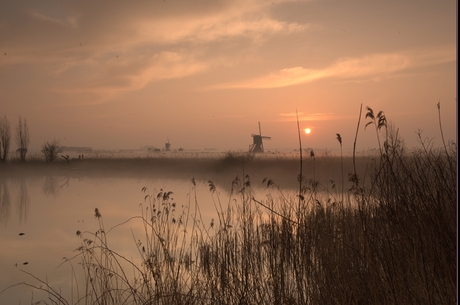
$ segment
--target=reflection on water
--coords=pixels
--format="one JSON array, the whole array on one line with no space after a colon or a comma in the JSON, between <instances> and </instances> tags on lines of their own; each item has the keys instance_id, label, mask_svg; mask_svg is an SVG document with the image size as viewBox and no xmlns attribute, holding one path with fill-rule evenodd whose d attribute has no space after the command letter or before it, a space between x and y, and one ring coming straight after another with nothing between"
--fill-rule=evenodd
<instances>
[{"instance_id":1,"label":"reflection on water","mask_svg":"<svg viewBox=\"0 0 460 305\"><path fill-rule=\"evenodd\" d=\"M27 187L25 177L20 177L16 180L10 180L12 185L17 185L18 193L15 200L18 217L20 223L26 221L28 214L30 202L30 198ZM7 224L11 215L11 197L9 187L9 180L3 179L0 182L0 223Z\"/></svg>"},{"instance_id":2,"label":"reflection on water","mask_svg":"<svg viewBox=\"0 0 460 305\"><path fill-rule=\"evenodd\" d=\"M12 285L22 282L40 285L37 281L19 270L26 271L41 279L48 279L51 285L68 292L72 284L72 267L67 263L57 268L63 261L63 257L75 257L75 250L81 242L75 233L79 231L84 232L94 232L97 228L97 221L94 217L94 209L98 208L103 216L106 229L116 228L110 232L110 237L118 252L128 257L136 257L137 253L133 236L142 236L143 230L141 223L135 221L125 222L131 217L141 214L140 206L146 194L142 192L142 187L147 187L149 193L155 196L162 190L174 192L174 199L178 207L186 209L193 197L191 189L196 188L198 200L202 209L204 222L209 223L215 216L214 206L207 182L198 180L195 186L190 180L107 177L102 178L84 177L54 176L4 178L0 180L0 264L0 292ZM21 285L0 294L0 304L14 304L31 302L32 288ZM33 290L34 302L46 297L39 297L40 292ZM224 190L218 190L223 197L227 196Z\"/></svg>"},{"instance_id":3,"label":"reflection on water","mask_svg":"<svg viewBox=\"0 0 460 305\"><path fill-rule=\"evenodd\" d=\"M10 196L8 187L7 182L6 180L0 180L0 223L6 224L10 215L11 206L10 205Z\"/></svg>"},{"instance_id":4,"label":"reflection on water","mask_svg":"<svg viewBox=\"0 0 460 305\"><path fill-rule=\"evenodd\" d=\"M25 179L26 178L22 177L19 182L19 193L17 199L17 205L20 223L27 220L27 216L29 209L30 198L28 192Z\"/></svg>"},{"instance_id":5,"label":"reflection on water","mask_svg":"<svg viewBox=\"0 0 460 305\"><path fill-rule=\"evenodd\" d=\"M62 262L64 257L75 257L74 251L81 242L75 232L95 232L97 228L97 221L94 217L94 211L97 207L103 216L105 227L110 234L111 245L124 257L138 257L135 238L146 234L141 223L127 220L142 213L140 209L147 193L157 197L157 194L172 191L174 195L174 206L185 211L196 201L200 210L200 220L208 229L212 228L213 221L218 219L216 210L220 211L228 205L233 207L236 194L245 194L239 190L232 191L232 182L237 174L236 170L229 175L209 174L209 178L192 180L193 174L189 179L140 177L130 176L99 177L80 175L70 172L65 175L28 176L0 179L0 221L3 225L0 232L0 291L16 283L25 282L40 285L34 279L19 271L22 269L41 279L47 279L53 287L67 291L72 287L74 267ZM287 202L295 196L292 189L284 188L290 181L280 178L275 187L261 184L263 179L259 177L250 181L246 177L244 187L249 187L251 194L258 198L283 196ZM17 304L23 302L30 302L31 288L26 286L18 286L0 294L0 304ZM208 179L216 182L211 189ZM34 290L35 302L39 292ZM292 175L292 180L296 182L296 176ZM147 186L147 192L141 192ZM13 208L18 213L11 213Z\"/></svg>"},{"instance_id":6,"label":"reflection on water","mask_svg":"<svg viewBox=\"0 0 460 305\"><path fill-rule=\"evenodd\" d=\"M68 177L59 177L59 178L55 176L46 176L45 179L42 190L44 194L48 197L50 196L55 197L59 196L58 195L60 190L64 187L68 187L70 178Z\"/></svg>"}]
</instances>

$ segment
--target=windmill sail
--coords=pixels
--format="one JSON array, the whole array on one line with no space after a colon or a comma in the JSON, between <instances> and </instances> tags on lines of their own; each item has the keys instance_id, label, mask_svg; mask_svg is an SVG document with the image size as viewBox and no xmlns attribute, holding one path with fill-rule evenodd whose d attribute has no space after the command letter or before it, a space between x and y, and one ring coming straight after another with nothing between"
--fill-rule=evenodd
<instances>
[{"instance_id":1,"label":"windmill sail","mask_svg":"<svg viewBox=\"0 0 460 305\"><path fill-rule=\"evenodd\" d=\"M253 139L253 143L254 144L250 145L249 151L253 153L262 153L264 152L263 139L267 139L267 140L271 139L271 137L262 135L260 122L258 122L259 128L259 134L253 134L251 135Z\"/></svg>"}]
</instances>

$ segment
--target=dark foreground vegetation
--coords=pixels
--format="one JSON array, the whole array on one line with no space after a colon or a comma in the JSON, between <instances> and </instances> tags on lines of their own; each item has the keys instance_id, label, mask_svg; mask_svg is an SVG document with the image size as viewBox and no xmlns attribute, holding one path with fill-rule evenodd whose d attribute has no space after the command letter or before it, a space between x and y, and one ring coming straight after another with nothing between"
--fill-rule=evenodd
<instances>
[{"instance_id":1,"label":"dark foreground vegetation","mask_svg":"<svg viewBox=\"0 0 460 305\"><path fill-rule=\"evenodd\" d=\"M333 196L323 192L318 181L299 175L297 198L286 198L279 189L277 194L262 200L252 197L250 176L233 180L231 197L221 201L215 182L208 181L216 209L216 218L210 223L203 223L198 200L192 198L187 208L181 209L170 199L171 192L150 193L144 188L145 201L140 215L126 221L143 223L144 236L133 236L133 247L137 247L138 255L133 258L124 257L111 247L110 229L103 226L103 211L94 210L99 226L96 232L75 232L82 240L76 256L63 262L72 264L75 274L83 274L83 280L75 285L71 299L62 297L59 289L42 282L34 287L48 292L47 304L456 304L456 278L457 152L455 143L438 149L425 142L416 150L406 150L398 139L388 139L381 154L371 165L365 178L352 171L341 196ZM276 192L278 183L275 179L264 179L265 186ZM254 160L244 158L238 161L250 165Z\"/></svg>"},{"instance_id":2,"label":"dark foreground vegetation","mask_svg":"<svg viewBox=\"0 0 460 305\"><path fill-rule=\"evenodd\" d=\"M245 173L242 179L236 178L231 183L230 198L221 199L216 182L208 181L217 216L209 223L204 222L196 194L191 196L189 204L177 205L172 199L170 190L151 195L148 189L143 189L145 200L141 207L141 215L130 218L125 222L140 222L144 236L133 236L133 246L138 255L128 258L119 253L110 238L111 228L104 228L102 212L95 208L94 214L99 226L94 232L75 232L82 241L74 256L62 262L71 265L75 279L70 298L62 296L60 287L54 287L30 274L39 284L21 283L48 293L47 304L223 304L455 304L457 300L456 282L457 242L457 144L452 142L437 148L420 138L420 148L407 151L396 132L388 132L383 111L374 116L372 109L368 108L369 125L374 124L379 142L379 153L363 172L358 171L354 154L352 160L340 157L336 172L348 175L348 181L341 180L337 187L332 180L325 182L316 176L314 152L309 155L313 160L313 175L307 178L300 158L296 196L286 196L279 186L283 177L266 178L262 181L272 194L263 199L255 198L252 191L252 177ZM236 166L243 170L260 168L261 160L249 155L229 155L210 163L217 173ZM169 170L174 162L179 162L181 169L190 172L209 166L209 161L184 162L177 160L152 161L150 169L165 167ZM100 170L123 171L119 163L99 160ZM384 144L380 146L379 131L383 126L386 132ZM331 189L340 188L333 193L325 183L331 182ZM286 170L294 165L286 161ZM338 133L337 140L342 144L341 137ZM4 166L3 171L12 171Z\"/></svg>"}]
</instances>

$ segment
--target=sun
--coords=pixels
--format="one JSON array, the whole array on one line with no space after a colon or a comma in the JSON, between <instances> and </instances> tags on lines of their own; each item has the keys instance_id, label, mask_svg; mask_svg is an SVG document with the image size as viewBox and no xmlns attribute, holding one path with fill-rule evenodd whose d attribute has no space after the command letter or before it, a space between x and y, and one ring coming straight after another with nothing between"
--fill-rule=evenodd
<instances>
[{"instance_id":1,"label":"sun","mask_svg":"<svg viewBox=\"0 0 460 305\"><path fill-rule=\"evenodd\" d=\"M309 128L305 128L305 130L304 130L306 134L310 134L311 133L311 129Z\"/></svg>"}]
</instances>

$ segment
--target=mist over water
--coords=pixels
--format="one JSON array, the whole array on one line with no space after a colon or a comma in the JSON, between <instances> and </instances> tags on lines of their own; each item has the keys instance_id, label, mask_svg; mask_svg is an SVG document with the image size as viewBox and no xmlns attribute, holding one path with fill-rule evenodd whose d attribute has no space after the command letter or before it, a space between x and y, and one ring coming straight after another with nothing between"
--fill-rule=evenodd
<instances>
[{"instance_id":1,"label":"mist over water","mask_svg":"<svg viewBox=\"0 0 460 305\"><path fill-rule=\"evenodd\" d=\"M29 272L41 279L47 279L64 290L70 287L70 264L66 263L58 267L67 258L71 258L76 254L75 250L82 242L76 235L77 230L93 232L97 231L97 221L93 215L96 207L101 213L107 230L141 213L140 203L144 202L144 195L141 191L142 187L147 187L147 192L154 194L162 189L174 191L174 198L181 207L187 205L191 184L177 179L152 180L114 177L84 177L47 176L43 177L23 177L19 179L1 180L0 227L0 251L1 263L0 290L18 282L37 282L18 270L20 269ZM131 221L111 231L109 235L114 242L114 247L121 254L130 257L137 255L133 234L142 237L140 221ZM10 290L0 295L1 304L16 303L20 300L24 302L30 300L31 288L22 286ZM198 184L199 194L204 186ZM37 298L39 292L34 292Z\"/></svg>"},{"instance_id":2,"label":"mist over water","mask_svg":"<svg viewBox=\"0 0 460 305\"><path fill-rule=\"evenodd\" d=\"M55 164L49 166L28 164L22 168L8 169L0 177L0 245L0 265L2 272L0 276L0 291L19 282L35 283L39 286L43 284L20 270L27 272L40 279L45 279L54 287L60 287L64 296L68 296L74 280L72 268L78 273L81 266L65 261L76 255L75 249L82 243L76 232L95 232L98 228L98 223L94 216L95 207L99 210L113 247L119 254L134 259L138 256L135 239L143 237L143 229L140 221L131 217L140 216L145 208L148 194L154 198L162 192L173 192L169 200L175 203L178 215L187 210L196 199L200 208L200 221L209 228L216 217L217 205L226 206L232 204L232 200L242 195L241 189L232 188L234 180L250 181L250 188L245 194L262 201L269 197L294 200L298 190L299 161L293 158L275 159L261 157L255 160L233 158L225 159L201 159L191 158L187 160L171 159L89 159L76 162ZM313 179L321 181L318 191L338 200L340 196L340 172L336 158L305 159L303 169L306 181ZM37 302L41 293L21 284L0 294L0 303L28 302L32 297ZM216 186L215 192L210 190L210 182ZM268 187L265 177L274 183ZM367 159L359 169L364 170Z\"/></svg>"}]
</instances>

